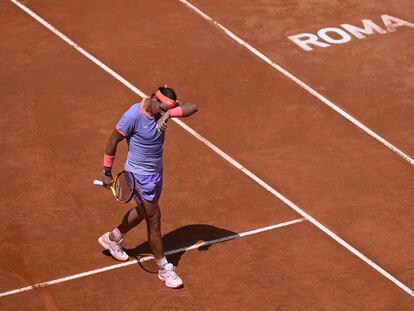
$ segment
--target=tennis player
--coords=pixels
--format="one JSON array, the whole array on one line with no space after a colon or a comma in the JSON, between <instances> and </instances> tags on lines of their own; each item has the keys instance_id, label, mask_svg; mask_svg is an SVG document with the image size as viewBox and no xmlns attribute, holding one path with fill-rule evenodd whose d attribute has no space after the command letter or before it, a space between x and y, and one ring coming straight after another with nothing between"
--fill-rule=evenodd
<instances>
[{"instance_id":1,"label":"tennis player","mask_svg":"<svg viewBox=\"0 0 414 311\"><path fill-rule=\"evenodd\" d=\"M132 173L135 179L135 191L134 196L137 206L128 211L119 225L110 232L103 234L98 240L101 246L108 250L115 259L122 261L128 260L128 256L122 248L122 243L124 235L143 220L147 219L149 243L159 269L158 277L169 287L174 288L180 287L184 284L179 276L175 273L173 264L167 262L164 252L161 231L161 216L160 207L158 202L161 194L163 178L163 162L162 158L165 133L169 119L174 118L188 117L197 112L197 105L187 102L179 102L173 89L166 86L160 88L148 98L143 98L142 102L133 105L125 112L117 124L107 143L104 156L103 180L105 188L109 188L112 178L112 169L118 143L126 138L128 145L128 154L125 166L125 170Z\"/></svg>"}]
</instances>

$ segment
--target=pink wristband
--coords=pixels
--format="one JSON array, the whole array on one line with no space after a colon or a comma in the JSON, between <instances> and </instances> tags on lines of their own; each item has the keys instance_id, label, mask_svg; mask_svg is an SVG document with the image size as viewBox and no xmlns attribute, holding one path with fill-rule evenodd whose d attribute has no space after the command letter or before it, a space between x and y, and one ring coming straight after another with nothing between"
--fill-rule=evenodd
<instances>
[{"instance_id":1,"label":"pink wristband","mask_svg":"<svg viewBox=\"0 0 414 311\"><path fill-rule=\"evenodd\" d=\"M111 156L111 155L104 154L104 158L103 165L106 167L110 167L110 169L113 165L113 161L114 163L115 156Z\"/></svg>"},{"instance_id":2,"label":"pink wristband","mask_svg":"<svg viewBox=\"0 0 414 311\"><path fill-rule=\"evenodd\" d=\"M183 116L183 112L182 107L179 106L169 110L170 117L174 118L175 117L181 117Z\"/></svg>"}]
</instances>

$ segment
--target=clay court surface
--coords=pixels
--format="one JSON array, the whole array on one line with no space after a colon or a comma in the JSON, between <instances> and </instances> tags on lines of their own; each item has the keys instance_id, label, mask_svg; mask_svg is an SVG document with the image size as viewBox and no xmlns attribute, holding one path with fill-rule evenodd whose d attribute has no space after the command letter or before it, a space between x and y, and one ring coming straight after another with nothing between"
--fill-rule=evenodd
<instances>
[{"instance_id":1,"label":"clay court surface","mask_svg":"<svg viewBox=\"0 0 414 311\"><path fill-rule=\"evenodd\" d=\"M1 96L0 139L2 165L0 263L0 310L414 310L414 161L414 28L403 26L383 35L375 34L343 44L306 52L289 40L288 36L346 24L360 25L362 19L371 19L380 25L383 13L414 23L413 1L264 1L221 1L191 0L192 4L318 92L395 147L390 149L227 35L223 30L180 1L67 1L38 0L20 2L147 95L164 83L174 88L181 99L197 103L200 112L183 122L291 202L287 204L174 122L169 123L164 154L165 180L161 202L165 243L168 251L274 225L288 223L273 229L169 256L186 286L178 290L168 289L158 280L152 260L54 284L47 284L20 292L4 293L120 263L103 253L96 238L116 226L129 206L116 204L109 192L92 186L92 180L100 177L104 145L123 111L142 98L9 0L0 1L0 92ZM149 253L143 224L129 233L124 244L132 258ZM116 169L122 169L127 145L122 144L116 158ZM352 246L352 251L330 236L327 231Z\"/></svg>"}]
</instances>

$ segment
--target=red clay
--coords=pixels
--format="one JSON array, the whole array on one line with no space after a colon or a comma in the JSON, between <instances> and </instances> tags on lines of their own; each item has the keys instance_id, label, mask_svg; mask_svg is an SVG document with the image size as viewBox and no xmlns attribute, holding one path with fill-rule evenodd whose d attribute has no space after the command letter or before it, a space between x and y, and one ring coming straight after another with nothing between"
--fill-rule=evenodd
<instances>
[{"instance_id":1,"label":"red clay","mask_svg":"<svg viewBox=\"0 0 414 311\"><path fill-rule=\"evenodd\" d=\"M36 12L146 93L165 83L174 87L182 98L196 102L201 111L187 123L407 285L414 287L410 246L414 232L411 226L414 176L411 166L275 71L178 2L126 1L109 5L98 1L53 3L49 1L27 2ZM7 230L0 243L0 292L116 263L102 254L95 238L115 225L126 209L117 208L109 193L91 186L92 180L99 176L104 144L119 116L132 103L139 100L137 96L14 6L7 2L0 16L5 25L0 37L4 47L0 63L5 73L0 84L4 107L0 121L4 176L9 181L2 194L3 217L0 224ZM412 304L411 297L310 224L306 222L282 229L213 246L204 252L194 251L175 257L186 287L178 291L167 290L154 275L134 266L0 299L1 309L18 310L27 305L30 309L103 310L114 308L157 310L168 306L172 309L323 309L408 310ZM170 249L217 237L299 218L297 214L177 126L172 124L168 131L165 157L166 179L162 197L163 229ZM381 83L368 84L378 73L368 58L366 77L359 81L370 90L365 96L358 95L359 103L343 100L355 91L356 85L340 92L333 84L351 82L359 67L345 59L350 76L335 75L334 57L354 47L344 45L330 50L319 58L332 73L328 80L310 64L301 67L299 52L292 46L271 56L315 86L324 88L331 99L349 103L347 109L391 139L401 137L397 144L410 152L410 127L404 123L411 110L390 118L384 112L391 97L404 102L413 87L391 94L384 91L384 101L377 101L378 120L360 106L367 105L374 112L375 91L381 90ZM220 5L199 1L215 18L249 37L253 35L246 26L251 17L265 21L262 33L251 42L272 52L267 40L272 33L283 47L287 34L282 36L276 19L264 19L263 11L254 11L257 1L245 6L233 6L233 18L225 17ZM144 242L145 228L141 227L128 236L126 247L132 249ZM318 27L345 22L341 17L320 15ZM358 42L374 49L380 43L389 54L388 42L367 41ZM370 8L358 7L361 18L369 17ZM116 165L121 168L125 147L120 150ZM397 30L394 40L411 34ZM386 72L394 75L400 70L389 65ZM169 42L168 54L164 43Z\"/></svg>"}]
</instances>

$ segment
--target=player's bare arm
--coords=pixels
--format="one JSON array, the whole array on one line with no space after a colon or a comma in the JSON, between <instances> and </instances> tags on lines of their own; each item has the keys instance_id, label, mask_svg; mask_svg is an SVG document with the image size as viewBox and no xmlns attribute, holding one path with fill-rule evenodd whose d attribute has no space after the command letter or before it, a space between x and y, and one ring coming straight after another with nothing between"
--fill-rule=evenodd
<instances>
[{"instance_id":1,"label":"player's bare arm","mask_svg":"<svg viewBox=\"0 0 414 311\"><path fill-rule=\"evenodd\" d=\"M112 133L107 142L105 150L105 156L109 157L114 157L116 153L118 143L122 141L125 137L121 134L115 129ZM106 188L109 189L109 187L113 177L112 178L111 166L108 166L104 165L103 172L103 176L102 180Z\"/></svg>"},{"instance_id":2,"label":"player's bare arm","mask_svg":"<svg viewBox=\"0 0 414 311\"><path fill-rule=\"evenodd\" d=\"M176 117L183 118L188 117L192 115L198 111L197 105L193 103L187 102L178 102L176 107L165 111L162 115L162 116L158 121L158 129L161 131L165 131L167 128L167 123L170 118Z\"/></svg>"},{"instance_id":3,"label":"player's bare arm","mask_svg":"<svg viewBox=\"0 0 414 311\"><path fill-rule=\"evenodd\" d=\"M198 108L196 104L188 102L178 102L178 106L182 108L183 113L182 117L188 117L192 115L198 111Z\"/></svg>"},{"instance_id":4,"label":"player's bare arm","mask_svg":"<svg viewBox=\"0 0 414 311\"><path fill-rule=\"evenodd\" d=\"M125 137L115 129L114 129L110 137L109 138L106 146L105 153L109 155L115 156L118 143L122 141Z\"/></svg>"}]
</instances>

